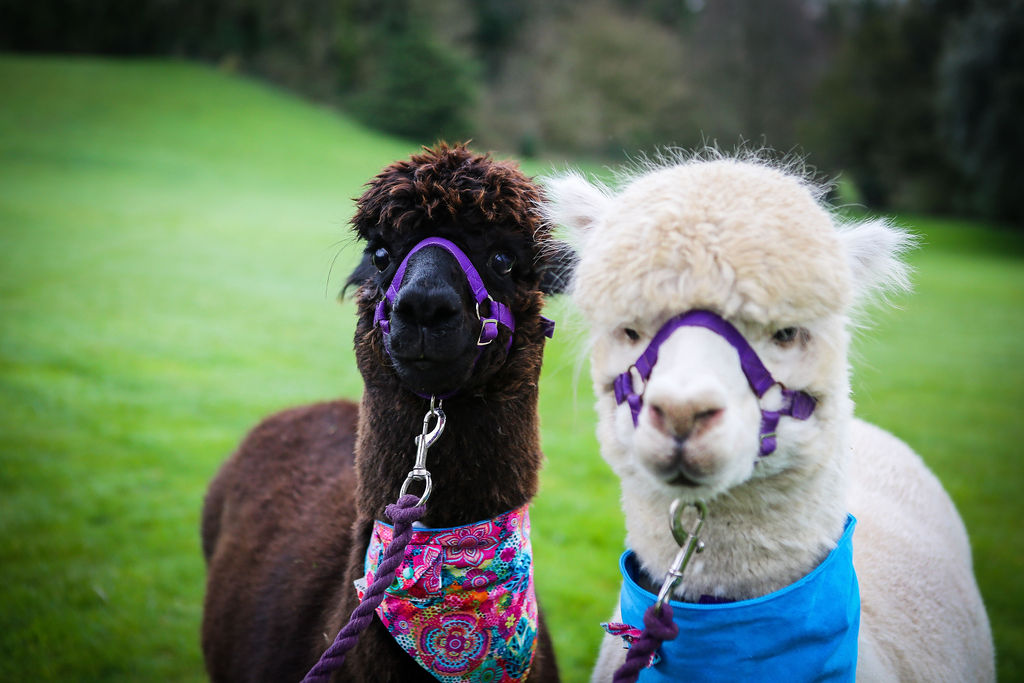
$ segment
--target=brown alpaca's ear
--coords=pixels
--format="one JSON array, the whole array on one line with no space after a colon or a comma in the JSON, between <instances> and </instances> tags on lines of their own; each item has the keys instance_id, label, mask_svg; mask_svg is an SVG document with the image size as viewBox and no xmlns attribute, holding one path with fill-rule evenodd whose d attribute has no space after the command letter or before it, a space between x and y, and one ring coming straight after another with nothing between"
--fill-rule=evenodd
<instances>
[{"instance_id":1,"label":"brown alpaca's ear","mask_svg":"<svg viewBox=\"0 0 1024 683\"><path fill-rule=\"evenodd\" d=\"M544 294L549 296L564 293L571 282L579 259L577 252L569 243L559 240L550 240L544 244L541 260L541 278L540 289Z\"/></svg>"},{"instance_id":2,"label":"brown alpaca's ear","mask_svg":"<svg viewBox=\"0 0 1024 683\"><path fill-rule=\"evenodd\" d=\"M339 299L344 299L347 295L350 287L356 290L375 275L379 271L371 262L370 254L364 252L362 257L359 263L348 277L339 295Z\"/></svg>"}]
</instances>

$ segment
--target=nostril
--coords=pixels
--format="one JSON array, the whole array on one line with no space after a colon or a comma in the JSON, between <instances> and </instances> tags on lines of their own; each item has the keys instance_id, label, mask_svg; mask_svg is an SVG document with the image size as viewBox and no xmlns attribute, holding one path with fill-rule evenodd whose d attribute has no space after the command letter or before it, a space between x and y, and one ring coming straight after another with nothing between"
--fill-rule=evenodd
<instances>
[{"instance_id":1,"label":"nostril","mask_svg":"<svg viewBox=\"0 0 1024 683\"><path fill-rule=\"evenodd\" d=\"M457 316L460 310L459 305L461 301L454 291L438 290L429 291L419 288L410 290L403 289L395 303L394 314L407 322L427 327L435 326L446 322Z\"/></svg>"},{"instance_id":2,"label":"nostril","mask_svg":"<svg viewBox=\"0 0 1024 683\"><path fill-rule=\"evenodd\" d=\"M707 405L702 403L684 402L677 403L666 403L650 402L648 415L651 426L666 435L678 441L684 441L696 433L707 428L716 422L724 412L722 408Z\"/></svg>"},{"instance_id":3,"label":"nostril","mask_svg":"<svg viewBox=\"0 0 1024 683\"><path fill-rule=\"evenodd\" d=\"M693 423L693 411L685 404L679 404L651 402L649 406L649 413L651 425L659 431L677 440L684 440L690 433Z\"/></svg>"},{"instance_id":4,"label":"nostril","mask_svg":"<svg viewBox=\"0 0 1024 683\"><path fill-rule=\"evenodd\" d=\"M719 408L710 408L697 412L695 415L695 423L709 424L722 414L723 410Z\"/></svg>"},{"instance_id":5,"label":"nostril","mask_svg":"<svg viewBox=\"0 0 1024 683\"><path fill-rule=\"evenodd\" d=\"M660 406L651 404L650 409L650 415L652 426L659 431L665 431L665 416L664 412Z\"/></svg>"},{"instance_id":6,"label":"nostril","mask_svg":"<svg viewBox=\"0 0 1024 683\"><path fill-rule=\"evenodd\" d=\"M711 407L700 410L695 413L693 423L691 430L692 434L698 435L709 429L718 422L724 412L724 409Z\"/></svg>"}]
</instances>

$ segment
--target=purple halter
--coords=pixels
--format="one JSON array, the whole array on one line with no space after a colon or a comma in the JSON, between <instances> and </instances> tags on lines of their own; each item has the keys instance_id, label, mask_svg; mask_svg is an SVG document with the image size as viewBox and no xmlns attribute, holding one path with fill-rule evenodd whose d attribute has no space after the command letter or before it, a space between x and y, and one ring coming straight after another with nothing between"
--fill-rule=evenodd
<instances>
[{"instance_id":1,"label":"purple halter","mask_svg":"<svg viewBox=\"0 0 1024 683\"><path fill-rule=\"evenodd\" d=\"M776 428L782 416L789 416L799 420L805 420L813 413L817 401L808 393L789 389L775 381L756 353L739 331L725 319L710 311L702 310L692 310L669 319L658 331L642 354L629 369L616 377L613 385L617 404L628 403L631 410L634 426L638 425L639 415L643 405L643 385L638 393L634 391L633 378L634 371L645 385L657 361L659 348L679 327L703 327L723 337L738 353L742 371L756 396L761 399L773 386L778 385L781 390L783 405L778 411L761 410L760 441L760 456L767 456L776 450Z\"/></svg>"},{"instance_id":2,"label":"purple halter","mask_svg":"<svg viewBox=\"0 0 1024 683\"><path fill-rule=\"evenodd\" d=\"M380 326L383 334L387 336L390 332L388 308L393 305L403 281L406 268L411 257L420 250L430 246L437 246L443 248L455 258L466 277L476 303L477 315L481 322L481 330L477 344L482 347L487 345L497 337L499 323L509 329L510 333L506 347L506 351L510 348L515 325L514 318L507 306L491 298L479 274L465 253L451 241L438 237L428 237L414 246L399 265L383 299L377 305L374 317L374 324ZM489 317L485 318L481 316L480 305L485 301L489 301Z\"/></svg>"},{"instance_id":3,"label":"purple halter","mask_svg":"<svg viewBox=\"0 0 1024 683\"><path fill-rule=\"evenodd\" d=\"M482 325L477 343L478 349L477 360L485 347L498 337L498 325L506 327L510 331L505 347L505 352L510 351L515 327L515 321L510 309L504 304L491 298L481 277L466 254L455 243L440 237L428 237L416 244L401 262L384 296L375 308L374 325L380 327L383 335L387 336L390 332L389 309L393 305L403 281L408 262L415 253L429 246L436 246L445 250L454 257L465 275L476 304L476 314ZM554 321L542 317L545 336L552 338L555 325ZM481 312L481 305L485 302L489 302L486 318ZM446 398L456 392L452 393L437 398Z\"/></svg>"}]
</instances>

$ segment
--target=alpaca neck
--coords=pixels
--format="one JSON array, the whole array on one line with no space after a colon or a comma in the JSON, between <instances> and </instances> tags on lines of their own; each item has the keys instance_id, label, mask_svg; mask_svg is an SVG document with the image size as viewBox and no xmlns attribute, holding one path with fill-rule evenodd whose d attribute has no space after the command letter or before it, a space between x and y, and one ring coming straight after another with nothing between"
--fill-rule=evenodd
<instances>
[{"instance_id":1,"label":"alpaca neck","mask_svg":"<svg viewBox=\"0 0 1024 683\"><path fill-rule=\"evenodd\" d=\"M833 548L842 531L847 511L841 438L816 441L816 451L805 460L813 465L791 469L765 478L756 477L708 502L709 512L701 534L706 550L693 558L676 593L677 600L696 601L704 594L732 600L755 598L785 587L813 570ZM670 531L667 511L672 499L668 494L636 496L626 492L624 498L628 544L636 552L649 585L656 592L678 549Z\"/></svg>"},{"instance_id":2,"label":"alpaca neck","mask_svg":"<svg viewBox=\"0 0 1024 683\"><path fill-rule=\"evenodd\" d=\"M455 526L487 519L529 502L536 491L540 463L539 432L536 413L537 400L536 381L531 387L513 398L488 399L487 394L456 396L442 403L446 418L445 430L427 452L426 467L432 477L432 490L423 523L433 527ZM415 437L421 433L429 402L397 386L367 388L362 401L356 459L360 479L359 510L365 516L384 520L384 506L397 501L401 487L414 464L416 452ZM423 491L421 482L413 482L408 491L418 495Z\"/></svg>"}]
</instances>

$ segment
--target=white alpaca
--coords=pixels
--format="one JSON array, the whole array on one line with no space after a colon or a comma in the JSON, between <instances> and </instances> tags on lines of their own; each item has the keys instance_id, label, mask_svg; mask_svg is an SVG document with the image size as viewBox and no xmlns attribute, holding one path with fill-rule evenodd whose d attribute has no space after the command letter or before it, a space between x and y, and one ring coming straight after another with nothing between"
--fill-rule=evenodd
<instances>
[{"instance_id":1,"label":"white alpaca","mask_svg":"<svg viewBox=\"0 0 1024 683\"><path fill-rule=\"evenodd\" d=\"M692 603L705 596L739 602L781 590L817 568L836 546L849 512L857 518L853 544L861 605L855 664L858 681L986 681L994 679L994 656L989 624L974 577L967 533L948 495L919 457L897 438L853 417L847 357L851 311L871 293L908 286L902 256L912 238L882 220L845 225L821 206L816 188L801 178L756 160L715 159L674 160L641 169L618 194L571 174L549 180L548 219L573 231L580 252L573 293L591 328L592 364L602 454L620 478L629 546L639 563L638 584L656 593L679 547L669 530L667 510L674 499L708 501L709 515L701 533L707 549L693 558L672 599ZM644 387L633 377L641 404L635 423L628 403L617 404L612 384L637 358L667 320L696 308L712 311L736 327L778 382L815 398L814 413L805 419L780 418L775 451L761 458L761 410L781 401L776 388L758 400L739 365L737 350L709 328L683 326L671 332ZM608 681L627 653L620 639L608 635L603 644L593 680Z\"/></svg>"}]
</instances>

